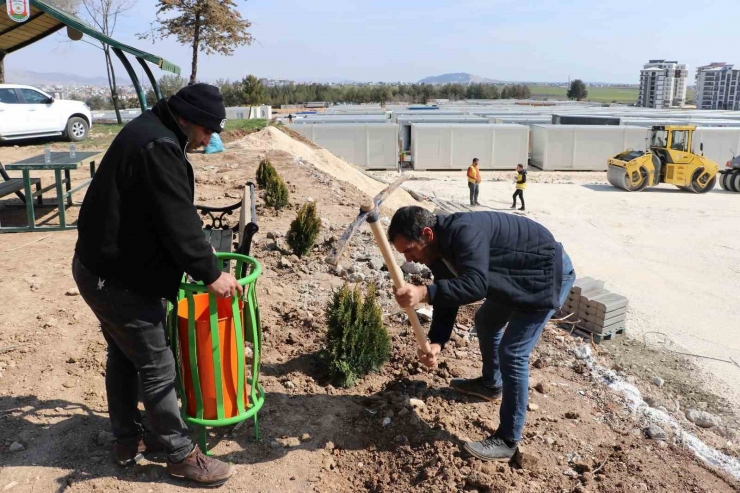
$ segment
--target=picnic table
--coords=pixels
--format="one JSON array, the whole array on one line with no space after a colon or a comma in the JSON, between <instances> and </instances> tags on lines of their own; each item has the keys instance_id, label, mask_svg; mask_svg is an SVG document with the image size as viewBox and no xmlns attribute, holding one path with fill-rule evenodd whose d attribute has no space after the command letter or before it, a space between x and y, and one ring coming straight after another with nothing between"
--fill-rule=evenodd
<instances>
[{"instance_id":1,"label":"picnic table","mask_svg":"<svg viewBox=\"0 0 740 493\"><path fill-rule=\"evenodd\" d=\"M70 157L70 152L52 152L50 162L46 164L44 153L4 166L8 170L17 170L22 171L22 183L25 194L25 204L28 225L24 227L0 227L0 233L43 231L58 231L77 228L66 224L65 199L68 206L73 205L72 193L88 186L95 173L95 161L90 161L90 178L72 189L70 171L77 169L80 163L100 154L99 152L76 152L76 157ZM34 199L41 197L43 193L56 188L57 200L59 212L59 226L37 226L34 207ZM39 178L31 178L31 172L53 170L55 175L55 183L44 188L39 188ZM38 189L32 193L32 184ZM8 193L18 192L10 189Z\"/></svg>"}]
</instances>

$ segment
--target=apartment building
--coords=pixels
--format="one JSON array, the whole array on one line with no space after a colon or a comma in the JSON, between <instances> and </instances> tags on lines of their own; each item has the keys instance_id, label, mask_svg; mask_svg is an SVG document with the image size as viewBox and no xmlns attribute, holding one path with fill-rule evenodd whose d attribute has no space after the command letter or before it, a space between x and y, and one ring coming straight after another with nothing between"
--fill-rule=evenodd
<instances>
[{"instance_id":1,"label":"apartment building","mask_svg":"<svg viewBox=\"0 0 740 493\"><path fill-rule=\"evenodd\" d=\"M660 60L651 60L641 69L640 88L637 105L643 107L658 108L684 107L686 98L688 71L686 64L680 64L676 61Z\"/></svg>"},{"instance_id":2,"label":"apartment building","mask_svg":"<svg viewBox=\"0 0 740 493\"><path fill-rule=\"evenodd\" d=\"M734 69L733 65L722 62L698 67L696 75L696 101L698 109L719 110L740 110L740 69Z\"/></svg>"}]
</instances>

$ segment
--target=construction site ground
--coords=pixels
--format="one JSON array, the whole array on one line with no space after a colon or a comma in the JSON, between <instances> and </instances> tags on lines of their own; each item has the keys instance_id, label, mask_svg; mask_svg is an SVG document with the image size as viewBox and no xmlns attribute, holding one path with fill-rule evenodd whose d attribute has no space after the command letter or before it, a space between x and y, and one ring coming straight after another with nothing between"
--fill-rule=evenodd
<instances>
[{"instance_id":1,"label":"construction site ground","mask_svg":"<svg viewBox=\"0 0 740 493\"><path fill-rule=\"evenodd\" d=\"M605 172L543 172L531 167L528 174L528 186L524 194L527 207L526 215L548 227L571 255L578 274L605 280L607 289L629 297L628 328L631 335L652 347L663 347L728 361L732 358L739 364L725 363L709 359L699 359L695 362L713 376L704 383L712 390L731 399L735 406L740 406L740 339L737 335L740 300L737 295L740 290L740 201L737 194L722 190L719 186L705 195L693 194L669 185L661 185L635 194L616 189L606 182ZM404 187L427 195L468 204L469 192L462 172L442 173L414 172ZM510 211L516 172L483 171L479 200L484 209Z\"/></svg>"},{"instance_id":2,"label":"construction site ground","mask_svg":"<svg viewBox=\"0 0 740 493\"><path fill-rule=\"evenodd\" d=\"M661 189L637 194L610 191L602 174L532 173L527 191L528 215L549 227L570 253L579 274L604 279L608 288L631 298L627 336L595 346L551 324L531 357L530 400L521 465L482 462L461 453L460 441L490 436L498 424L498 405L458 394L448 387L449 378L478 376L482 363L472 328L475 305L462 310L451 342L441 356L439 368L428 370L417 363L414 335L392 297L387 272L368 265L380 255L366 226L356 236L337 270L323 263L323 258L357 213L359 201L386 186L322 150L271 127L229 143L224 154L191 156L196 172L196 202L223 206L240 200L245 181L252 180L261 156L268 156L291 191L290 208L276 213L258 200L259 227L251 252L265 267L257 286L265 334L261 381L268 395L259 415L261 438L255 441L253 424L210 429L209 444L214 455L235 465L236 476L219 490L238 492L449 492L730 492L739 490L738 412L726 381L714 374L738 372L731 363L714 363L669 352L677 350L728 359L737 354L738 272L740 249L732 237L740 229L737 197L717 192L701 196ZM193 489L167 476L162 457L150 457L130 469L121 469L112 462L104 381L106 349L97 321L75 290L70 268L76 231L0 235L3 264L0 334L0 492L172 492ZM325 308L333 290L344 284L348 272L377 282L393 349L390 362L349 389L332 387L321 357L325 334ZM299 206L309 199L315 200L324 222L318 246L302 260L289 254L284 236ZM452 174L415 174L405 188L466 204L467 190L463 172ZM492 209L508 209L513 173L485 173L479 201ZM23 224L25 217L17 199L5 196L0 207L3 225ZM7 163L39 153L40 147L0 147L0 161ZM701 428L685 418L688 409L702 410L718 421L710 428ZM418 202L400 190L382 211L384 224L394 208ZM43 209L40 218L55 224L54 209ZM86 168L73 173L74 180L84 180ZM78 205L67 212L71 222L77 218ZM411 276L409 282L429 282L421 276Z\"/></svg>"}]
</instances>

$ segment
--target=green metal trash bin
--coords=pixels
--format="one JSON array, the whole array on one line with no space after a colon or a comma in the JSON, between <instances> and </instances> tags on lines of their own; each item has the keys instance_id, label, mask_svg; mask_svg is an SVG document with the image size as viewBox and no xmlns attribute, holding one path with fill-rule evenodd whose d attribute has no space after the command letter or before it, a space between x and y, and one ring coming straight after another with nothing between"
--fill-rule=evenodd
<instances>
[{"instance_id":1,"label":"green metal trash bin","mask_svg":"<svg viewBox=\"0 0 740 493\"><path fill-rule=\"evenodd\" d=\"M259 433L257 413L264 403L264 391L259 382L262 340L262 335L256 291L256 281L261 273L261 266L254 258L234 253L216 253L220 268L227 262L235 263L238 283L244 288L242 297L218 298L208 293L203 283L181 283L177 304L171 306L168 323L170 344L177 363L177 389L182 403L181 414L185 421L199 429L199 446L207 454L206 427L232 425L253 417L255 426L255 438L259 440ZM251 344L252 354L251 366L247 364L246 344Z\"/></svg>"}]
</instances>

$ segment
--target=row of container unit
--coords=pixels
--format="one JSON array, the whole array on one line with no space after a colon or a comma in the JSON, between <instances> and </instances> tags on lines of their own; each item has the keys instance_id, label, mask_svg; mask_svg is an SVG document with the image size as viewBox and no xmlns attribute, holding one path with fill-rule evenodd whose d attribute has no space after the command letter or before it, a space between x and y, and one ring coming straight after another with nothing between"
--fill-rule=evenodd
<instances>
[{"instance_id":1,"label":"row of container unit","mask_svg":"<svg viewBox=\"0 0 740 493\"><path fill-rule=\"evenodd\" d=\"M532 163L535 167L548 171L562 170L607 171L607 159L627 149L646 149L650 132L649 127L625 126L534 125L532 129ZM703 154L722 167L740 149L740 128L697 127L693 140L694 152L700 153L700 144L703 144Z\"/></svg>"},{"instance_id":2,"label":"row of container unit","mask_svg":"<svg viewBox=\"0 0 740 493\"><path fill-rule=\"evenodd\" d=\"M414 170L462 170L469 166L474 158L479 158L479 167L484 170L503 169L514 169L517 164L526 164L528 156L529 138L529 128L521 125L472 124L412 123L411 128L411 153Z\"/></svg>"},{"instance_id":3,"label":"row of container unit","mask_svg":"<svg viewBox=\"0 0 740 493\"><path fill-rule=\"evenodd\" d=\"M260 105L262 106L240 107L226 107L226 119L263 119L272 120L272 107L269 105Z\"/></svg>"},{"instance_id":4,"label":"row of container unit","mask_svg":"<svg viewBox=\"0 0 740 493\"><path fill-rule=\"evenodd\" d=\"M526 164L531 150L532 165L543 170L563 170L606 171L608 158L628 149L646 149L650 131L648 127L633 126L551 125L533 125L531 129L527 125L486 123L484 119L481 123L445 123L411 122L408 126L410 130L409 148L414 170L453 170L466 168L475 157L480 158L480 169L510 169L519 163ZM318 125L292 125L292 129L351 163L370 169L396 169L404 140L403 135L399 136L399 128L407 127L390 123L327 123ZM702 142L704 155L722 166L740 149L740 128L698 127L694 135L694 151L699 153Z\"/></svg>"},{"instance_id":5,"label":"row of container unit","mask_svg":"<svg viewBox=\"0 0 740 493\"><path fill-rule=\"evenodd\" d=\"M303 118L296 118L293 123L298 124L315 124L348 123L385 123L389 122L388 116L384 114L372 115L336 115L317 114L313 115L309 115Z\"/></svg>"},{"instance_id":6,"label":"row of container unit","mask_svg":"<svg viewBox=\"0 0 740 493\"><path fill-rule=\"evenodd\" d=\"M299 133L319 146L324 148L348 162L367 169L376 169L381 170L398 169L399 158L397 125L389 123L348 124L344 123L336 124L327 123L319 125L292 125L291 129Z\"/></svg>"}]
</instances>

